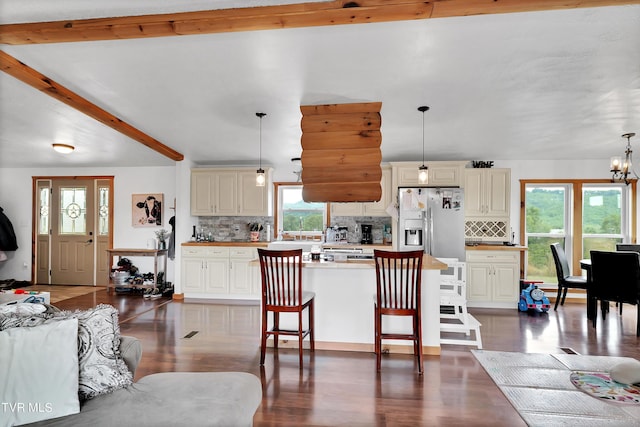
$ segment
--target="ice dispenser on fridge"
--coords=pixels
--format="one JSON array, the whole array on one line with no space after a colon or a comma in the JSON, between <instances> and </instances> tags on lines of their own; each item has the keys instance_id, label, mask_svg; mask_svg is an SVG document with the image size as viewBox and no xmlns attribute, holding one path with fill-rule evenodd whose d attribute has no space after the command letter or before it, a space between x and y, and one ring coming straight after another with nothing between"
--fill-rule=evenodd
<instances>
[{"instance_id":1,"label":"ice dispenser on fridge","mask_svg":"<svg viewBox=\"0 0 640 427\"><path fill-rule=\"evenodd\" d=\"M407 246L417 246L421 248L423 247L423 228L422 223L424 222L420 219L406 219L404 222L404 244Z\"/></svg>"}]
</instances>

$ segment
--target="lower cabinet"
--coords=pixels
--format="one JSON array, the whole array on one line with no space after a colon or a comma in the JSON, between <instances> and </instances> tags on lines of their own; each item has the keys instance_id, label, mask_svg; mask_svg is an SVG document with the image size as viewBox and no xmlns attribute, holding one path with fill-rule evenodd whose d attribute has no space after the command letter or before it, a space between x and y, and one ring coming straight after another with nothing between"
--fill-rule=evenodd
<instances>
[{"instance_id":1,"label":"lower cabinet","mask_svg":"<svg viewBox=\"0 0 640 427\"><path fill-rule=\"evenodd\" d=\"M516 308L519 296L520 258L518 251L494 251L475 250L466 252L467 272L467 297L469 306L476 307Z\"/></svg>"},{"instance_id":2,"label":"lower cabinet","mask_svg":"<svg viewBox=\"0 0 640 427\"><path fill-rule=\"evenodd\" d=\"M254 266L250 265L250 261L257 258L257 250L252 247L234 247L212 246L200 247L188 246L182 248L182 289L186 298L248 299L256 299L260 296L257 291L258 269Z\"/></svg>"}]
</instances>

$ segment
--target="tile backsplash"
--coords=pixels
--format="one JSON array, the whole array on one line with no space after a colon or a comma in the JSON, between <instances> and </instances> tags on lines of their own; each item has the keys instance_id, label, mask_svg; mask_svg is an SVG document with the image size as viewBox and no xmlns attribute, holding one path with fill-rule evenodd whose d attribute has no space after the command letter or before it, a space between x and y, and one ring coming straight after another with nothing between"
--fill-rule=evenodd
<instances>
[{"instance_id":1,"label":"tile backsplash","mask_svg":"<svg viewBox=\"0 0 640 427\"><path fill-rule=\"evenodd\" d=\"M202 232L206 237L210 233L214 241L230 242L235 241L250 241L250 236L249 223L262 223L263 229L260 233L260 241L267 241L267 224L272 231L274 228L273 217L240 217L236 216L228 217L213 216L211 217L199 217L196 225L196 233ZM382 243L385 227L391 228L391 217L342 217L338 216L331 219L331 226L346 226L348 229L348 242L359 243L361 238L361 224L371 224L374 243Z\"/></svg>"},{"instance_id":2,"label":"tile backsplash","mask_svg":"<svg viewBox=\"0 0 640 427\"><path fill-rule=\"evenodd\" d=\"M272 230L273 226L273 217L250 217L242 216L224 217L217 216L213 217L199 217L198 224L194 224L198 233L201 229L206 237L210 232L214 241L250 241L250 234L249 223L255 223L262 224L263 228L260 232L260 241L267 241L267 224Z\"/></svg>"}]
</instances>

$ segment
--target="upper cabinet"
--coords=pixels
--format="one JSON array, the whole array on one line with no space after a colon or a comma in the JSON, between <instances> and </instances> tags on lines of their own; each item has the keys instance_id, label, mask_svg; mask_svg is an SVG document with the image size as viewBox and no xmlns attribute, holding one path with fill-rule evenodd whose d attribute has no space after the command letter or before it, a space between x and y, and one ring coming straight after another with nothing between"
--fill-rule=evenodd
<instances>
[{"instance_id":1,"label":"upper cabinet","mask_svg":"<svg viewBox=\"0 0 640 427\"><path fill-rule=\"evenodd\" d=\"M191 172L191 214L195 216L270 216L271 169L266 169L267 181L264 187L258 187L255 183L256 173L254 169L195 168Z\"/></svg>"},{"instance_id":2,"label":"upper cabinet","mask_svg":"<svg viewBox=\"0 0 640 427\"><path fill-rule=\"evenodd\" d=\"M478 169L465 169L464 179L465 197L465 217L485 217L508 218L510 213L510 169L476 168Z\"/></svg>"},{"instance_id":3,"label":"upper cabinet","mask_svg":"<svg viewBox=\"0 0 640 427\"><path fill-rule=\"evenodd\" d=\"M418 176L418 169L421 164L420 162L396 162L392 163L394 188L403 187L414 187L418 186L427 187L464 187L464 182L462 178L464 169L468 161L437 161L435 162L426 162L425 164L428 168L428 183L425 185L419 183Z\"/></svg>"},{"instance_id":4,"label":"upper cabinet","mask_svg":"<svg viewBox=\"0 0 640 427\"><path fill-rule=\"evenodd\" d=\"M339 216L389 216L386 210L392 199L391 196L391 168L383 166L381 182L382 194L381 200L377 202L357 203L331 203L331 213L332 217Z\"/></svg>"}]
</instances>

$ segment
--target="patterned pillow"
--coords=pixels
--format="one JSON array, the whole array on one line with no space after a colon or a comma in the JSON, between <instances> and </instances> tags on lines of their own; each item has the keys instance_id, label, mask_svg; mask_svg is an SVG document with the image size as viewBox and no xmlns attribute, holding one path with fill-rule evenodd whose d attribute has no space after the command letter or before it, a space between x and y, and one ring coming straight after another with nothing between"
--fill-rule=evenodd
<instances>
[{"instance_id":1,"label":"patterned pillow","mask_svg":"<svg viewBox=\"0 0 640 427\"><path fill-rule=\"evenodd\" d=\"M120 353L120 333L117 310L111 305L101 304L93 308L82 311L63 311L51 314L43 313L26 317L12 314L0 316L0 330L18 327L31 327L70 318L78 319L79 396L80 400L87 400L96 396L109 393L132 384L133 376L126 365Z\"/></svg>"}]
</instances>

